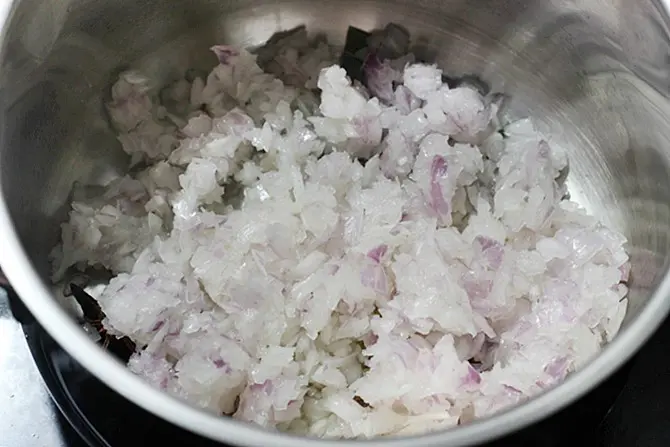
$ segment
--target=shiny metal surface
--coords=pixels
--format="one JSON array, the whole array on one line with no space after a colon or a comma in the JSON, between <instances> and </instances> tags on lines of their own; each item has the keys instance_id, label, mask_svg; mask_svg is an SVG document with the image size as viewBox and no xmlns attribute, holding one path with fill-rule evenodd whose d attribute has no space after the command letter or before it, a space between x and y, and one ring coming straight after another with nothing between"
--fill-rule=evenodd
<instances>
[{"instance_id":1,"label":"shiny metal surface","mask_svg":"<svg viewBox=\"0 0 670 447\"><path fill-rule=\"evenodd\" d=\"M84 365L118 391L166 419L212 438L242 444L306 445L307 441L271 434L224 419L209 417L149 388L96 348L55 303L47 287L47 253L58 238L58 229L72 182L100 180L125 166L125 158L103 116L102 100L114 75L130 65L166 82L182 73L184 66L210 68L212 64L207 48L218 42L258 45L276 31L303 24L342 43L348 24L369 30L392 21L405 25L413 33L416 54L435 59L450 75L476 74L509 97L505 112L512 117L533 116L542 120L568 151L571 162L569 185L572 197L629 238L632 261L631 303L624 330L599 358L555 390L505 414L461 428L408 441L375 441L380 444L463 445L495 437L543 417L578 397L621 364L645 341L670 308L670 281L666 278L670 241L670 24L667 0L378 0L295 0L270 1L254 0L52 0L15 0L8 11L0 7L3 22L0 68L0 241L0 263L24 301L46 329Z\"/></svg>"},{"instance_id":2,"label":"shiny metal surface","mask_svg":"<svg viewBox=\"0 0 670 447\"><path fill-rule=\"evenodd\" d=\"M20 324L12 318L6 293L0 287L0 375L2 379L0 383L0 447L66 447L56 414L57 410L54 406L31 356ZM0 271L0 284L2 274Z\"/></svg>"}]
</instances>

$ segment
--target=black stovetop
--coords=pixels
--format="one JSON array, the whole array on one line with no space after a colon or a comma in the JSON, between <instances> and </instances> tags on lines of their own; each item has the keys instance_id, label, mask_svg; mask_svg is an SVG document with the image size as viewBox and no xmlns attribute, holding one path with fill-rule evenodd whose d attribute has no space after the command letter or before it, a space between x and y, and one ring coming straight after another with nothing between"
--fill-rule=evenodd
<instances>
[{"instance_id":1,"label":"black stovetop","mask_svg":"<svg viewBox=\"0 0 670 447\"><path fill-rule=\"evenodd\" d=\"M0 447L116 447L132 445L187 445L191 447L208 447L221 446L170 425L118 396L81 368L55 344L51 338L35 324L21 325L12 319L5 293L0 288ZM670 372L670 356L664 352L670 341L670 320L658 332L636 357L606 382L576 403L545 421L487 446L541 447L563 446L578 441L594 446L617 447L641 446L650 447L670 445Z\"/></svg>"}]
</instances>

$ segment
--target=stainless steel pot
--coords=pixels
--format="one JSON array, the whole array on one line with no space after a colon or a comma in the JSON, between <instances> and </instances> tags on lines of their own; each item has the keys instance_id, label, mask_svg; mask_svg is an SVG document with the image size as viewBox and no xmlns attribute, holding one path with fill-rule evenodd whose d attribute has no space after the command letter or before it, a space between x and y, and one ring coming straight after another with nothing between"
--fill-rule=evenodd
<instances>
[{"instance_id":1,"label":"stainless steel pot","mask_svg":"<svg viewBox=\"0 0 670 447\"><path fill-rule=\"evenodd\" d=\"M268 432L227 419L207 415L150 387L97 347L75 323L61 300L57 300L47 279L49 250L56 242L72 182L100 180L124 167L126 161L103 115L102 99L115 73L131 64L167 82L185 66L210 68L209 47L215 43L260 44L275 31L303 24L341 41L348 25L369 29L392 21L404 24L418 39L418 51L436 59L451 75L476 74L512 98L505 112L514 117L532 115L543 120L570 150L571 166L569 185L573 198L629 238L632 261L631 303L622 333L590 364L553 390L506 413L446 432L408 439L370 441L368 445L454 446L475 443L503 435L546 416L573 401L609 375L638 349L665 317L670 306L670 280L667 275L670 243L670 53L668 0L293 0L115 0L14 0L1 4L2 40L0 67L0 186L0 262L6 274L34 316L71 355L113 389L166 420L213 439L240 445L308 446L315 442Z\"/></svg>"}]
</instances>

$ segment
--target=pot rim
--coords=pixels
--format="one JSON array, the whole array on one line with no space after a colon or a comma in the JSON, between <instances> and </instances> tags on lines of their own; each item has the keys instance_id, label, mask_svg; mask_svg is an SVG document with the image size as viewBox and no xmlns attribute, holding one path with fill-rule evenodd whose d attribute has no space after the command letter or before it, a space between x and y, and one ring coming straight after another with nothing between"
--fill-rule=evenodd
<instances>
[{"instance_id":1,"label":"pot rim","mask_svg":"<svg viewBox=\"0 0 670 447\"><path fill-rule=\"evenodd\" d=\"M310 447L317 443L323 446L364 445L371 447L396 447L412 445L417 447L473 445L502 436L525 427L565 407L585 394L623 365L650 337L663 321L670 310L670 275L667 271L636 319L610 342L597 357L558 386L520 405L464 426L460 426L441 432L396 439L348 440L323 440L273 432L225 417L216 416L194 407L155 388L127 369L125 365L105 352L85 334L57 302L33 267L19 240L10 216L4 197L0 189L0 231L2 247L0 251L0 266L20 298L39 323L65 351L110 388L137 405L177 426L217 441L247 446ZM0 2L0 33L4 39L5 25L10 18L14 2L7 0ZM670 10L670 0L658 0L667 15Z\"/></svg>"}]
</instances>

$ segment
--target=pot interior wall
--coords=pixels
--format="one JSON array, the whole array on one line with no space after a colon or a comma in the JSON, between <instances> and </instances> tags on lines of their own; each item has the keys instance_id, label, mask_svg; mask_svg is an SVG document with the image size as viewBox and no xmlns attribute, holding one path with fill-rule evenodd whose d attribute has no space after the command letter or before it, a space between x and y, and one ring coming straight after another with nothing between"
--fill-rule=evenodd
<instances>
[{"instance_id":1,"label":"pot interior wall","mask_svg":"<svg viewBox=\"0 0 670 447\"><path fill-rule=\"evenodd\" d=\"M185 68L212 68L215 60L208 47L218 43L258 45L276 31L303 24L341 44L348 25L369 29L394 21L407 27L413 34L416 54L439 63L452 76L475 74L508 97L504 109L510 117L534 116L542 121L568 151L570 159L569 186L572 198L629 238L632 259L631 302L626 324L633 321L664 272L668 256L670 220L670 130L668 30L656 1L554 0L483 0L475 3L468 0L370 1L333 0L329 1L157 0L133 1L66 0L54 1L25 0L17 3L4 34L0 72L0 105L2 128L0 154L1 188L22 241L38 272L48 281L48 253L57 241L73 182L103 182L124 169L127 160L107 123L103 105L111 82L120 70L134 66L163 84L183 74Z\"/></svg>"}]
</instances>

